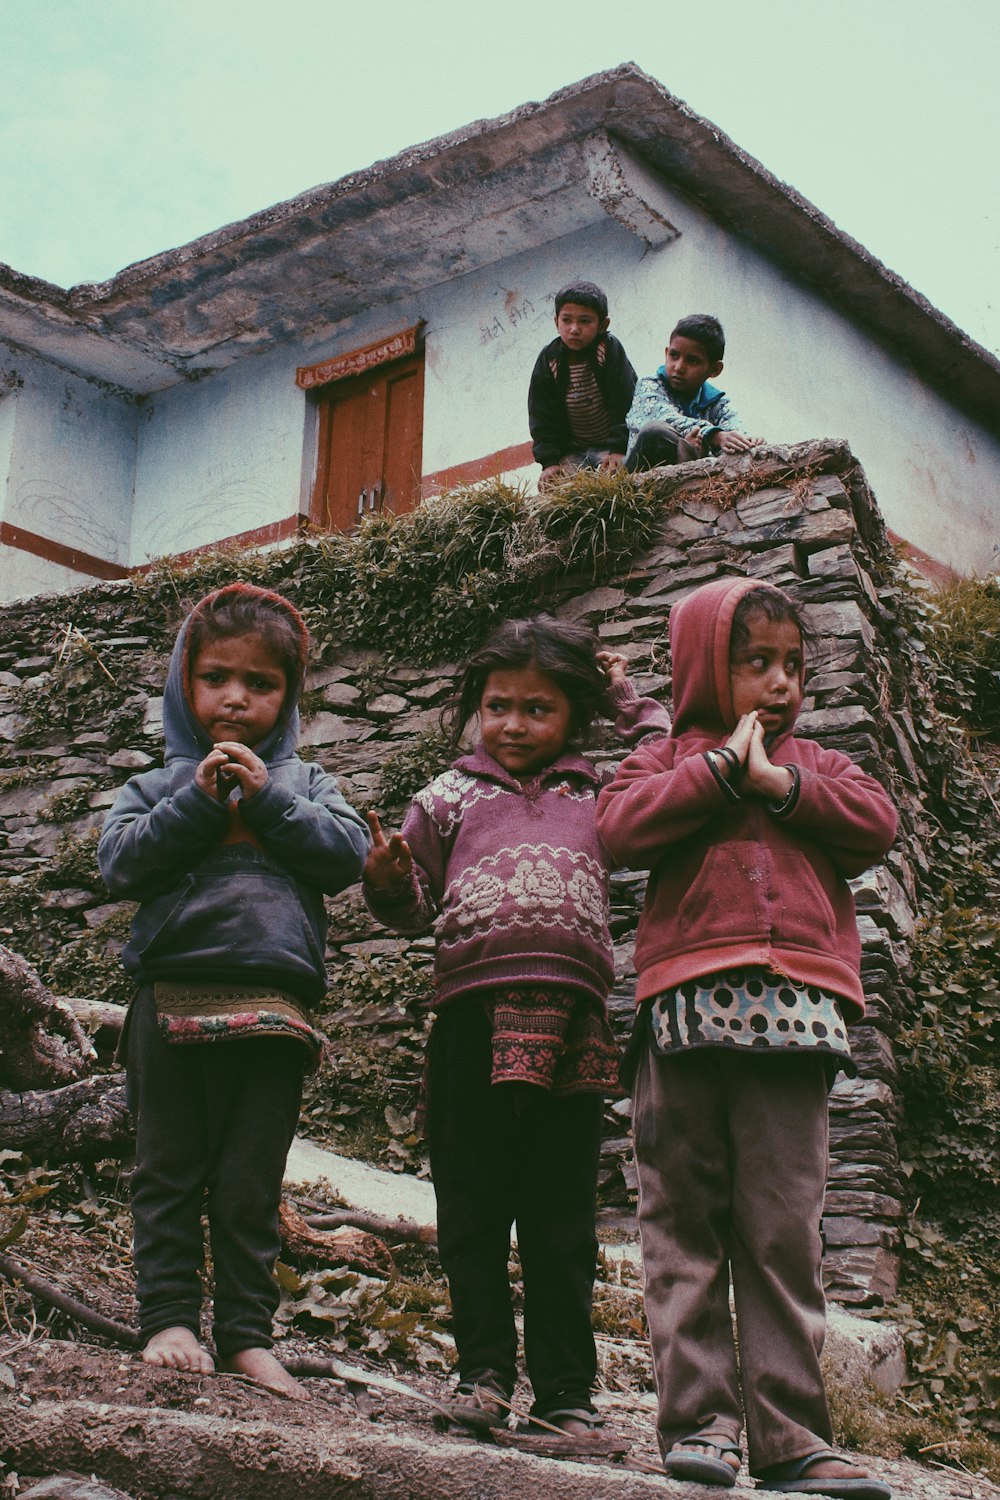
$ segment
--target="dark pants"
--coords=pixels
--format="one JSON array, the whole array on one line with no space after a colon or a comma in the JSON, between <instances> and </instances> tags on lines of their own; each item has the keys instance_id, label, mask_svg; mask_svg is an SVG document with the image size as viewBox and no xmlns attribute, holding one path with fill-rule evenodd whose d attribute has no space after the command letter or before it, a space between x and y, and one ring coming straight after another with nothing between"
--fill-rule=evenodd
<instances>
[{"instance_id":1,"label":"dark pants","mask_svg":"<svg viewBox=\"0 0 1000 1500\"><path fill-rule=\"evenodd\" d=\"M474 1379L491 1370L509 1391L515 1384L517 1343L508 1268L512 1223L516 1230L523 1275L525 1359L537 1414L567 1406L589 1406L597 1363L590 1315L597 1249L595 1225L596 1187L603 1114L603 1098L593 1093L557 1098L534 1085L491 1084L491 1025L474 1000L459 1000L436 1017L429 1044L427 1130L437 1205L440 1258L449 1282L461 1379Z\"/></svg>"},{"instance_id":2,"label":"dark pants","mask_svg":"<svg viewBox=\"0 0 1000 1500\"><path fill-rule=\"evenodd\" d=\"M633 1120L646 1300L658 1401L658 1436L664 1456L677 1441L696 1433L738 1443L744 1415L751 1474L829 1445L832 1435L820 1364L825 1328L820 1225L828 1167L827 1080L824 1058L801 1053L776 1055L713 1047L662 1056L646 1050L635 1077ZM739 1343L739 1367L729 1306L731 1278Z\"/></svg>"},{"instance_id":3,"label":"dark pants","mask_svg":"<svg viewBox=\"0 0 1000 1500\"><path fill-rule=\"evenodd\" d=\"M199 1335L204 1251L201 1215L207 1209L215 1281L214 1340L221 1359L245 1349L272 1345L272 1319L280 1298L272 1270L279 1251L278 1213L285 1162L298 1119L306 1054L302 1045L292 1039L259 1037L214 1043L167 1044L158 1030L152 989L140 989L130 1016L127 1072L128 1102L137 1122L137 1152L132 1184L134 1247L141 1332L144 1342L161 1329L180 1325Z\"/></svg>"},{"instance_id":4,"label":"dark pants","mask_svg":"<svg viewBox=\"0 0 1000 1500\"><path fill-rule=\"evenodd\" d=\"M669 465L696 460L703 456L702 451L683 438L673 426L666 422L649 421L640 428L636 442L624 465L629 472L645 471L661 465Z\"/></svg>"}]
</instances>

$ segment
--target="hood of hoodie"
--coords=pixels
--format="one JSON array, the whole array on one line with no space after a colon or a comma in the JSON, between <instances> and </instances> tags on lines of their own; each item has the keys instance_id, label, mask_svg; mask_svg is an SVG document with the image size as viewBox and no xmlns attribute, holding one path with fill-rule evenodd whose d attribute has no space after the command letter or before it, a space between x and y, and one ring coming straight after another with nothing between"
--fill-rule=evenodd
<instances>
[{"instance_id":1,"label":"hood of hoodie","mask_svg":"<svg viewBox=\"0 0 1000 1500\"><path fill-rule=\"evenodd\" d=\"M695 730L716 740L727 737L736 728L737 718L733 707L729 662L733 615L742 598L754 591L775 593L774 586L744 577L726 577L704 585L673 607L668 618L673 677L672 695L674 708L672 739ZM792 723L775 738L781 740L793 731Z\"/></svg>"},{"instance_id":2,"label":"hood of hoodie","mask_svg":"<svg viewBox=\"0 0 1000 1500\"><path fill-rule=\"evenodd\" d=\"M250 596L270 604L286 616L293 626L300 645L296 673L290 678L282 708L274 728L253 748L255 754L271 766L294 757L300 729L298 706L303 684L307 656L308 634L300 613L282 596L250 584L236 583L213 592L199 602L181 627L171 657L164 694L163 715L166 764L180 760L202 761L212 748L213 740L195 717L190 698L190 629L192 621L208 604L232 596Z\"/></svg>"}]
</instances>

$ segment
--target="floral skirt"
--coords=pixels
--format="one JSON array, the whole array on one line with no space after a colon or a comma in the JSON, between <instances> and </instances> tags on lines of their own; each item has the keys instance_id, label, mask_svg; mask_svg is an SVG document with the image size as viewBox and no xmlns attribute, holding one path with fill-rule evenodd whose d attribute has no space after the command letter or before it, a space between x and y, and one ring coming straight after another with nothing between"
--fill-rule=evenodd
<instances>
[{"instance_id":1,"label":"floral skirt","mask_svg":"<svg viewBox=\"0 0 1000 1500\"><path fill-rule=\"evenodd\" d=\"M555 1096L589 1092L615 1094L621 1092L618 1080L620 1053L612 1034L605 1006L597 998L572 989L538 988L494 989L476 997L485 1008L492 1025L492 1083L529 1083L550 1091Z\"/></svg>"}]
</instances>

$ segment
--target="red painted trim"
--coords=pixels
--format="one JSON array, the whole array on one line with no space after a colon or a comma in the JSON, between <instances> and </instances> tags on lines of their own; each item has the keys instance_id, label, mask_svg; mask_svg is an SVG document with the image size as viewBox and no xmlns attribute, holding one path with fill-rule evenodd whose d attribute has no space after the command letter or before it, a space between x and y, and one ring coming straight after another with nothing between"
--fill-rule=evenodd
<instances>
[{"instance_id":1,"label":"red painted trim","mask_svg":"<svg viewBox=\"0 0 1000 1500\"><path fill-rule=\"evenodd\" d=\"M168 554L171 560L183 565L210 551L231 548L236 550L269 545L286 539L306 529L308 523L306 518L298 514L266 525L200 545L180 553ZM128 569L130 574L148 572L154 565L155 559Z\"/></svg>"},{"instance_id":2,"label":"red painted trim","mask_svg":"<svg viewBox=\"0 0 1000 1500\"><path fill-rule=\"evenodd\" d=\"M534 462L532 444L527 442L505 448L476 459L424 476L422 480L422 493L425 497L462 484L471 484L487 478L497 477L504 472L520 468Z\"/></svg>"},{"instance_id":3,"label":"red painted trim","mask_svg":"<svg viewBox=\"0 0 1000 1500\"><path fill-rule=\"evenodd\" d=\"M949 565L939 561L907 541L891 530L886 530L892 544L901 549L904 559L932 583L942 588L956 581L961 575Z\"/></svg>"},{"instance_id":4,"label":"red painted trim","mask_svg":"<svg viewBox=\"0 0 1000 1500\"><path fill-rule=\"evenodd\" d=\"M0 543L22 551L88 576L103 580L117 580L127 577L131 570L124 566L92 555L79 549L70 547L8 522L0 520Z\"/></svg>"},{"instance_id":5,"label":"red painted trim","mask_svg":"<svg viewBox=\"0 0 1000 1500\"><path fill-rule=\"evenodd\" d=\"M150 571L153 561L128 568L96 557L77 549L71 548L6 522L0 521L0 543L42 558L87 576L105 580L117 580ZM296 515L170 556L181 565L217 548L241 549L272 544L297 534L307 524L304 517Z\"/></svg>"}]
</instances>

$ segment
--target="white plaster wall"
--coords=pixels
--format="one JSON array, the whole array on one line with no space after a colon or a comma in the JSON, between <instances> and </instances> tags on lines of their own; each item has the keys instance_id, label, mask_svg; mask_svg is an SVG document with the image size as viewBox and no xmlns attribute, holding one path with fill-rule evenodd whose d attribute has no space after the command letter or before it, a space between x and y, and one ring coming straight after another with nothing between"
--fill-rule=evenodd
<instances>
[{"instance_id":1,"label":"white plaster wall","mask_svg":"<svg viewBox=\"0 0 1000 1500\"><path fill-rule=\"evenodd\" d=\"M814 294L789 282L776 266L681 199L671 205L671 218L683 234L668 246L651 252L612 221L438 290L440 310L429 311L424 472L444 468L528 438L525 404L530 367L540 347L554 334L552 296L574 274L596 281L608 292L613 330L623 342L639 375L654 373L674 322L686 312L714 312L727 330L727 358L719 382L733 398L748 431L780 443L830 436L846 438L866 470L889 526L913 544L961 571L986 571L1000 562L1000 443L925 386L919 378Z\"/></svg>"},{"instance_id":2,"label":"white plaster wall","mask_svg":"<svg viewBox=\"0 0 1000 1500\"><path fill-rule=\"evenodd\" d=\"M297 349L286 347L280 353L248 359L205 381L185 384L143 399L139 417L139 450L130 562L135 566L162 554L185 551L296 515L299 503L305 409L305 396L294 384L295 365L303 362Z\"/></svg>"},{"instance_id":3,"label":"white plaster wall","mask_svg":"<svg viewBox=\"0 0 1000 1500\"><path fill-rule=\"evenodd\" d=\"M306 508L316 456L311 400L293 383L296 365L317 363L425 319L426 363L423 471L431 475L528 440L526 388L537 351L554 335L552 295L570 276L585 275L608 291L613 325L640 375L655 371L672 324L686 311L714 311L726 326L729 348L722 380L750 430L779 443L832 435L846 438L863 463L890 527L915 545L964 572L996 566L1000 445L925 386L863 333L697 209L679 198L669 201L669 216L682 233L671 245L652 251L610 218L587 230L387 306L370 307L337 326L241 362L216 376L150 396L137 409L101 388L36 362L17 400L3 515L28 529L132 565L278 522ZM132 443L137 443L134 501L130 517ZM534 481L539 471L533 466L507 476Z\"/></svg>"},{"instance_id":4,"label":"white plaster wall","mask_svg":"<svg viewBox=\"0 0 1000 1500\"><path fill-rule=\"evenodd\" d=\"M1 402L0 462L5 481L1 519L51 540L108 561L124 564L127 560L136 448L136 408L134 402L101 383L90 381L23 352L0 349L0 373L13 374L20 382Z\"/></svg>"},{"instance_id":5,"label":"white plaster wall","mask_svg":"<svg viewBox=\"0 0 1000 1500\"><path fill-rule=\"evenodd\" d=\"M682 231L678 240L652 251L611 220L388 307L371 309L300 351L297 363L313 363L425 318L426 358L424 474L447 469L528 440L526 397L531 366L540 348L554 335L553 295L562 283L579 274L597 282L609 293L612 325L640 375L655 372L674 322L685 313L703 311L719 315L728 335L725 371L719 380L740 412L747 430L780 444L824 436L846 438L863 465L890 527L912 544L961 571L983 572L1000 563L1000 443L930 390L899 361L812 292L789 281L779 268L684 200L668 196L671 221ZM534 466L506 476L536 481L539 470Z\"/></svg>"},{"instance_id":6,"label":"white plaster wall","mask_svg":"<svg viewBox=\"0 0 1000 1500\"><path fill-rule=\"evenodd\" d=\"M36 597L46 593L61 594L94 583L94 579L74 570L14 547L0 544L0 601L5 602Z\"/></svg>"},{"instance_id":7,"label":"white plaster wall","mask_svg":"<svg viewBox=\"0 0 1000 1500\"><path fill-rule=\"evenodd\" d=\"M16 370L11 367L5 368L5 361L0 357L0 520L4 519L7 492L10 479L18 391Z\"/></svg>"}]
</instances>

